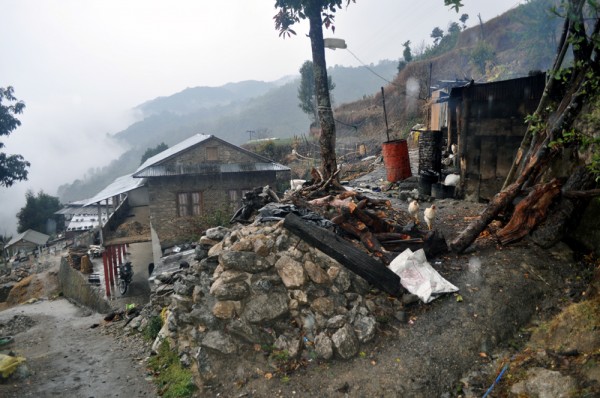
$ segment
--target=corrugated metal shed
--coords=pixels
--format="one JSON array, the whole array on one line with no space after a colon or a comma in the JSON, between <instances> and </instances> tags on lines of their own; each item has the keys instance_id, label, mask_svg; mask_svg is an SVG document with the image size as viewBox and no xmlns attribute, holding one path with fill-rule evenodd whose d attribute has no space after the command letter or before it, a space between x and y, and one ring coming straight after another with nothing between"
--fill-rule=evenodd
<instances>
[{"instance_id":1,"label":"corrugated metal shed","mask_svg":"<svg viewBox=\"0 0 600 398\"><path fill-rule=\"evenodd\" d=\"M137 178L133 178L133 174L129 174L124 176L119 177L112 183L97 194L93 198L87 199L83 206L88 206L92 204L100 202L106 199L110 199L114 196L131 191L144 185L146 180Z\"/></svg>"},{"instance_id":2,"label":"corrugated metal shed","mask_svg":"<svg viewBox=\"0 0 600 398\"><path fill-rule=\"evenodd\" d=\"M212 135L197 134L150 158L143 163L133 174L134 178L200 174L208 174L231 173L261 171L285 171L290 169L288 167L274 162L267 158L232 144ZM250 163L206 164L167 166L161 164L176 155L188 150L209 139L218 140L221 144L232 147L239 151L243 152L256 159L256 162Z\"/></svg>"},{"instance_id":3,"label":"corrugated metal shed","mask_svg":"<svg viewBox=\"0 0 600 398\"><path fill-rule=\"evenodd\" d=\"M30 229L12 238L9 242L5 247L5 249L20 241L26 241L34 244L40 246L46 244L50 236Z\"/></svg>"}]
</instances>

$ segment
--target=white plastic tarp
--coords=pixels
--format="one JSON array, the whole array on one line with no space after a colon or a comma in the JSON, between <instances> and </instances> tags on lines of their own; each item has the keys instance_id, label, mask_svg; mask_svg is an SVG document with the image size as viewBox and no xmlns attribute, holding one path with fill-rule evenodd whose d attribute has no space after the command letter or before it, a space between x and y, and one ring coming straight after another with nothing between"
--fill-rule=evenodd
<instances>
[{"instance_id":1,"label":"white plastic tarp","mask_svg":"<svg viewBox=\"0 0 600 398\"><path fill-rule=\"evenodd\" d=\"M408 248L391 262L389 268L400 277L402 286L407 289L410 293L417 295L423 302L428 303L440 295L446 293L455 292L459 290L458 288L443 278L428 262L423 249L413 252Z\"/></svg>"}]
</instances>

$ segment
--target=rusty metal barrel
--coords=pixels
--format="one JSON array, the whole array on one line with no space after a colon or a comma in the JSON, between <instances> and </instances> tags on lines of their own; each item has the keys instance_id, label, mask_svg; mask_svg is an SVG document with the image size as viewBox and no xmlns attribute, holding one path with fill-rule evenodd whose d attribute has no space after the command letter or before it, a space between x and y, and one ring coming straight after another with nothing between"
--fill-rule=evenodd
<instances>
[{"instance_id":1,"label":"rusty metal barrel","mask_svg":"<svg viewBox=\"0 0 600 398\"><path fill-rule=\"evenodd\" d=\"M386 168L387 180L390 182L396 182L411 177L410 159L409 158L407 141L403 139L395 140L384 142L382 145L382 149L384 164Z\"/></svg>"}]
</instances>

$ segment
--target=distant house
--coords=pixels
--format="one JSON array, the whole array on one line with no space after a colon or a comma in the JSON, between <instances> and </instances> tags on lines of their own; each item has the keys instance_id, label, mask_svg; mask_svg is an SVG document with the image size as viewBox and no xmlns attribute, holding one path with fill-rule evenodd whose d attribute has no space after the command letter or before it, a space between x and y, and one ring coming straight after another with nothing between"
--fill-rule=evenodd
<instances>
[{"instance_id":1,"label":"distant house","mask_svg":"<svg viewBox=\"0 0 600 398\"><path fill-rule=\"evenodd\" d=\"M4 249L8 256L13 256L18 253L27 254L34 251L39 248L45 246L50 236L30 229L12 238L5 246Z\"/></svg>"},{"instance_id":2,"label":"distant house","mask_svg":"<svg viewBox=\"0 0 600 398\"><path fill-rule=\"evenodd\" d=\"M150 221L153 234L153 243L155 238L162 249L185 241L198 234L202 219L223 210L229 220L233 210L239 206L243 194L257 187L268 185L277 190L283 190L289 186L290 174L289 168L211 135L197 134L147 160L133 174L133 178L146 178L149 196Z\"/></svg>"},{"instance_id":3,"label":"distant house","mask_svg":"<svg viewBox=\"0 0 600 398\"><path fill-rule=\"evenodd\" d=\"M471 200L489 200L500 190L511 166L527 127L525 121L526 116L534 112L542 96L546 79L545 74L541 73L534 75L515 79L485 83L471 83L457 87L450 88L447 94L440 92L433 96L428 130L441 131L440 146L444 145L449 149L453 143L458 146L458 164L461 177L459 191L462 196Z\"/></svg>"}]
</instances>

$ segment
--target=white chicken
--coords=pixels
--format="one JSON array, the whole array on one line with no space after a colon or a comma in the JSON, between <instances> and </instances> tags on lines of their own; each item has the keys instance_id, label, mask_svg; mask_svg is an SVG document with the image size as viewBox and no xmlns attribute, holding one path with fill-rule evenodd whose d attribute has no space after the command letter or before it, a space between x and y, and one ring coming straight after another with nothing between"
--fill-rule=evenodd
<instances>
[{"instance_id":1,"label":"white chicken","mask_svg":"<svg viewBox=\"0 0 600 398\"><path fill-rule=\"evenodd\" d=\"M436 207L437 206L433 205L430 207L425 209L424 212L424 219L428 227L428 230L432 230L432 228L434 221L436 213Z\"/></svg>"},{"instance_id":2,"label":"white chicken","mask_svg":"<svg viewBox=\"0 0 600 398\"><path fill-rule=\"evenodd\" d=\"M419 204L417 200L412 200L409 204L408 208L408 212L413 219L415 220L415 225L419 223L418 213L419 215L419 208L420 208Z\"/></svg>"}]
</instances>

